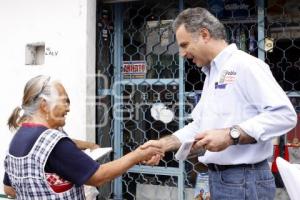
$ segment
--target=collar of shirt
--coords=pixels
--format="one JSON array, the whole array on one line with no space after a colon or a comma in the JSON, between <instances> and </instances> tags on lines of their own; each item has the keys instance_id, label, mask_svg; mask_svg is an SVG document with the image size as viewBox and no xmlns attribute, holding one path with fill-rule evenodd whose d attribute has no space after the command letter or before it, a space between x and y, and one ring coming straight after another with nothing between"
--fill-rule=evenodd
<instances>
[{"instance_id":1,"label":"collar of shirt","mask_svg":"<svg viewBox=\"0 0 300 200\"><path fill-rule=\"evenodd\" d=\"M231 56L232 52L232 51L237 50L237 47L235 43L229 45L225 48L211 61L210 65L206 66L205 65L202 69L202 73L203 72L207 75L209 72L209 68L212 67L216 68L217 71L219 71L224 64L225 61Z\"/></svg>"}]
</instances>

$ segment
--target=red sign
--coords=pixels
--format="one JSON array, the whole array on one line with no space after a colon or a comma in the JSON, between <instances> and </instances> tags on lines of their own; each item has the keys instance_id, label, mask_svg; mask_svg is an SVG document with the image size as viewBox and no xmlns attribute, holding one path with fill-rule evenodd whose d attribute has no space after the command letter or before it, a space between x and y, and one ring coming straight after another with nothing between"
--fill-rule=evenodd
<instances>
[{"instance_id":1,"label":"red sign","mask_svg":"<svg viewBox=\"0 0 300 200\"><path fill-rule=\"evenodd\" d=\"M145 77L147 70L147 65L145 61L123 61L123 70L122 70L124 78L145 78Z\"/></svg>"}]
</instances>

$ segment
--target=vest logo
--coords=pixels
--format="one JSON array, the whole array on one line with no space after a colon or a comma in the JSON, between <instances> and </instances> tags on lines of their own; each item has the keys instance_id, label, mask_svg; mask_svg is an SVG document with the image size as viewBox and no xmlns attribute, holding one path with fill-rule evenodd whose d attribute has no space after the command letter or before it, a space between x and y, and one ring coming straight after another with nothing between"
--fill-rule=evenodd
<instances>
[{"instance_id":1,"label":"vest logo","mask_svg":"<svg viewBox=\"0 0 300 200\"><path fill-rule=\"evenodd\" d=\"M226 84L222 83L224 84L216 82L215 83L215 89L225 89L227 84Z\"/></svg>"},{"instance_id":2,"label":"vest logo","mask_svg":"<svg viewBox=\"0 0 300 200\"><path fill-rule=\"evenodd\" d=\"M219 84L225 83L223 84L229 84L233 83L236 79L237 77L237 73L235 71L231 70L232 71L225 70L224 69L221 73L219 81Z\"/></svg>"}]
</instances>

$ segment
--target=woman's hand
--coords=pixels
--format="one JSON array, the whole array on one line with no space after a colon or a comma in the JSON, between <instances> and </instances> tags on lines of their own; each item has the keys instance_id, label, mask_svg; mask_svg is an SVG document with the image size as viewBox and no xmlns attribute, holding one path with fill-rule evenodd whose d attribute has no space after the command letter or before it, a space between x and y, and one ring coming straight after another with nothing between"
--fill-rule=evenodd
<instances>
[{"instance_id":1,"label":"woman's hand","mask_svg":"<svg viewBox=\"0 0 300 200\"><path fill-rule=\"evenodd\" d=\"M82 140L72 139L73 141L80 150L90 149L93 150L99 148L101 147L99 145L92 142L84 141Z\"/></svg>"},{"instance_id":2,"label":"woman's hand","mask_svg":"<svg viewBox=\"0 0 300 200\"><path fill-rule=\"evenodd\" d=\"M16 192L14 188L10 186L6 185L4 185L4 193L10 197L15 198L16 196Z\"/></svg>"},{"instance_id":3,"label":"woman's hand","mask_svg":"<svg viewBox=\"0 0 300 200\"><path fill-rule=\"evenodd\" d=\"M94 150L95 149L99 148L101 147L97 144L91 142L87 142L90 144L87 145L88 149Z\"/></svg>"},{"instance_id":4,"label":"woman's hand","mask_svg":"<svg viewBox=\"0 0 300 200\"><path fill-rule=\"evenodd\" d=\"M160 159L162 157L164 157L164 153L163 149L159 148L160 147L150 146L146 148L142 148L140 145L134 152L135 154L138 158L139 162L147 161L153 158L154 157L158 157Z\"/></svg>"}]
</instances>

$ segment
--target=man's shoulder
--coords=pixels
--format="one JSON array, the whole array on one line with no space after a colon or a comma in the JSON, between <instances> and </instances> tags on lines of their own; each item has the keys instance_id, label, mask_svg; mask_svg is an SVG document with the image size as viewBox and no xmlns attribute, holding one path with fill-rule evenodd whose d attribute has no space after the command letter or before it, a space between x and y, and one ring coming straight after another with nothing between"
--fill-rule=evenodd
<instances>
[{"instance_id":1,"label":"man's shoulder","mask_svg":"<svg viewBox=\"0 0 300 200\"><path fill-rule=\"evenodd\" d=\"M252 70L256 70L257 67L262 68L269 68L268 64L265 63L265 62L258 58L243 51L239 50L234 54L234 55L231 60L232 60L232 64L235 66L237 66L237 70L247 70L245 71Z\"/></svg>"},{"instance_id":2,"label":"man's shoulder","mask_svg":"<svg viewBox=\"0 0 300 200\"><path fill-rule=\"evenodd\" d=\"M259 60L258 58L248 53L241 50L236 50L238 51L235 51L233 59L234 58L238 58L242 59L239 61L245 61L243 62L250 61L255 61Z\"/></svg>"}]
</instances>

